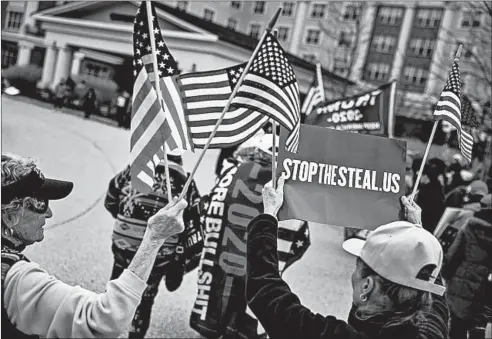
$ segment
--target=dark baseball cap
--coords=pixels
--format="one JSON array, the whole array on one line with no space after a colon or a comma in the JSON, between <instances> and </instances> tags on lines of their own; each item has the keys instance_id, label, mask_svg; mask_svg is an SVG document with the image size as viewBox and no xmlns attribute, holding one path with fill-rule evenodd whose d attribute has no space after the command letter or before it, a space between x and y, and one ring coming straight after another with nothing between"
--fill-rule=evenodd
<instances>
[{"instance_id":1,"label":"dark baseball cap","mask_svg":"<svg viewBox=\"0 0 492 339\"><path fill-rule=\"evenodd\" d=\"M44 176L38 168L33 168L33 170L27 175L16 181L2 187L2 204L6 204L17 198L31 197L43 200L59 200L68 196L71 192L73 188L73 183L68 181L57 180L49 178L45 178Z\"/></svg>"}]
</instances>

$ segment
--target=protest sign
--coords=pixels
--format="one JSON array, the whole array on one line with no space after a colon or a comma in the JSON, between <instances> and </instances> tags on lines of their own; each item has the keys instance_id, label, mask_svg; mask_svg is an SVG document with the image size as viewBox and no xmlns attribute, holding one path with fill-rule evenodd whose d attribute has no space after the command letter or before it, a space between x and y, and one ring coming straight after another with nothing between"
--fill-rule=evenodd
<instances>
[{"instance_id":1,"label":"protest sign","mask_svg":"<svg viewBox=\"0 0 492 339\"><path fill-rule=\"evenodd\" d=\"M204 232L204 245L197 280L197 294L190 318L190 326L207 338L217 338L226 335L230 330L237 331L241 337L250 338L256 337L258 321L248 314L245 296L246 280L246 246L247 226L252 219L263 212L262 190L264 185L272 179L271 164L247 159L241 164L227 163L218 181L212 191L211 200L202 221ZM301 258L310 245L309 228L306 222L293 220L279 223L277 244L280 272L285 271L288 267Z\"/></svg>"},{"instance_id":2,"label":"protest sign","mask_svg":"<svg viewBox=\"0 0 492 339\"><path fill-rule=\"evenodd\" d=\"M458 232L473 216L474 211L458 208L452 208L448 207L444 212L434 232L435 237L438 239L442 246L444 253L446 253L451 245L454 241L456 237Z\"/></svg>"},{"instance_id":3,"label":"protest sign","mask_svg":"<svg viewBox=\"0 0 492 339\"><path fill-rule=\"evenodd\" d=\"M347 98L329 102L323 104L314 109L310 115L306 117L305 124L313 125L347 131L357 132L366 134L392 136L394 125L394 101L396 89L396 82L391 82L381 86L377 89Z\"/></svg>"},{"instance_id":4,"label":"protest sign","mask_svg":"<svg viewBox=\"0 0 492 339\"><path fill-rule=\"evenodd\" d=\"M284 203L279 213L280 220L297 219L333 225L338 225L366 229L373 229L382 224L398 220L400 208L400 197L405 193L405 169L406 145L404 141L346 132L301 124L300 144L297 154L287 152L284 147L287 132L282 128L280 141L277 176L284 172L286 179L284 191Z\"/></svg>"}]
</instances>

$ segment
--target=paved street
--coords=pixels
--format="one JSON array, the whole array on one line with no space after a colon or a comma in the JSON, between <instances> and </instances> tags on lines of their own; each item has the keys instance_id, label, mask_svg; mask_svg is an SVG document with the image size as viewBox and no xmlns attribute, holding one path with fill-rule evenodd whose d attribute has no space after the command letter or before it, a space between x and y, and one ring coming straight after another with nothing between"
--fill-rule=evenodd
<instances>
[{"instance_id":1,"label":"paved street","mask_svg":"<svg viewBox=\"0 0 492 339\"><path fill-rule=\"evenodd\" d=\"M52 274L67 283L74 284L99 292L103 292L112 267L111 243L112 217L105 211L102 200L109 181L115 173L126 165L129 152L129 131L83 119L78 115L62 113L7 97L2 95L2 152L10 152L37 157L46 175L74 181L75 185L73 193L65 200L52 203L54 216L48 223L44 241L30 247L26 252L30 259L39 263ZM312 224L311 229L312 245L301 262L296 263L285 274L286 279L305 305L322 314L331 314L345 319L351 304L350 275L354 267L355 259L341 250L342 232L340 228ZM163 284L155 304L148 338L199 338L198 334L189 327L189 316L196 293L196 270L186 276L180 289L173 294L169 293ZM209 193L214 183L214 167L218 151L209 151L196 175L196 181L201 194ZM184 155L185 168L190 172L199 154Z\"/></svg>"}]
</instances>

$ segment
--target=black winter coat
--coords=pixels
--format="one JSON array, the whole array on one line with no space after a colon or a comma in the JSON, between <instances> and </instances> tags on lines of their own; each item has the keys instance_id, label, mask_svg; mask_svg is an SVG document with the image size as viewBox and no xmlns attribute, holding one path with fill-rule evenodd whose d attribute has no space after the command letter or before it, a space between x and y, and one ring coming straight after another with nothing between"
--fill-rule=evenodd
<instances>
[{"instance_id":1,"label":"black winter coat","mask_svg":"<svg viewBox=\"0 0 492 339\"><path fill-rule=\"evenodd\" d=\"M456 316L463 319L471 319L483 310L484 304L484 299L476 296L484 280L492 271L492 209L484 209L475 213L473 217L464 228L459 231L455 240L444 258L443 275L448 282L448 299L451 311Z\"/></svg>"}]
</instances>

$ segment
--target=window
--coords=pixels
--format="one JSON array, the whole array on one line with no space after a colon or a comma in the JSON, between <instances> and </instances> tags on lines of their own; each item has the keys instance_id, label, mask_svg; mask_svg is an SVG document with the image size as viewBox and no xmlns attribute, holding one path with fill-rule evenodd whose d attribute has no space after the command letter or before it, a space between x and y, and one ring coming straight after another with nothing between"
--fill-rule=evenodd
<instances>
[{"instance_id":1,"label":"window","mask_svg":"<svg viewBox=\"0 0 492 339\"><path fill-rule=\"evenodd\" d=\"M313 4L311 15L311 18L320 19L324 18L325 14L326 4Z\"/></svg>"},{"instance_id":2,"label":"window","mask_svg":"<svg viewBox=\"0 0 492 339\"><path fill-rule=\"evenodd\" d=\"M83 67L82 74L84 74L96 77L105 79L109 79L111 75L112 71L112 69L106 65L99 63L91 61L86 61Z\"/></svg>"},{"instance_id":3,"label":"window","mask_svg":"<svg viewBox=\"0 0 492 339\"><path fill-rule=\"evenodd\" d=\"M2 69L7 68L16 64L17 63L18 47L16 44L8 43L2 43L1 56L1 65Z\"/></svg>"},{"instance_id":4,"label":"window","mask_svg":"<svg viewBox=\"0 0 492 339\"><path fill-rule=\"evenodd\" d=\"M290 17L293 15L294 9L294 2L285 2L283 3L282 16Z\"/></svg>"},{"instance_id":5,"label":"window","mask_svg":"<svg viewBox=\"0 0 492 339\"><path fill-rule=\"evenodd\" d=\"M375 80L382 81L386 79L388 77L390 69L390 65L389 64L377 63L370 63L367 68L367 75L370 80Z\"/></svg>"},{"instance_id":6,"label":"window","mask_svg":"<svg viewBox=\"0 0 492 339\"><path fill-rule=\"evenodd\" d=\"M317 56L314 54L303 54L302 58L306 61L311 63L315 63L317 60Z\"/></svg>"},{"instance_id":7,"label":"window","mask_svg":"<svg viewBox=\"0 0 492 339\"><path fill-rule=\"evenodd\" d=\"M232 30L236 30L237 24L237 20L233 18L229 18L228 21L227 27Z\"/></svg>"},{"instance_id":8,"label":"window","mask_svg":"<svg viewBox=\"0 0 492 339\"><path fill-rule=\"evenodd\" d=\"M335 54L334 58L333 71L334 72L343 76L344 76L348 75L348 71L349 61L347 52L343 52L339 50Z\"/></svg>"},{"instance_id":9,"label":"window","mask_svg":"<svg viewBox=\"0 0 492 339\"><path fill-rule=\"evenodd\" d=\"M5 23L6 22L4 29L16 31L19 30L22 24L23 17L23 13L21 12L12 11L8 11L6 17Z\"/></svg>"},{"instance_id":10,"label":"window","mask_svg":"<svg viewBox=\"0 0 492 339\"><path fill-rule=\"evenodd\" d=\"M282 26L278 27L278 40L281 41L288 41L289 37L289 28L287 27L280 27Z\"/></svg>"},{"instance_id":11,"label":"window","mask_svg":"<svg viewBox=\"0 0 492 339\"><path fill-rule=\"evenodd\" d=\"M231 1L231 7L236 9L240 9L241 7L241 1Z\"/></svg>"},{"instance_id":12,"label":"window","mask_svg":"<svg viewBox=\"0 0 492 339\"><path fill-rule=\"evenodd\" d=\"M305 42L307 44L315 45L319 45L320 44L321 32L319 29L308 29L307 32Z\"/></svg>"},{"instance_id":13,"label":"window","mask_svg":"<svg viewBox=\"0 0 492 339\"><path fill-rule=\"evenodd\" d=\"M390 36L389 36L378 35L373 38L372 45L373 49L378 52L386 53L390 53L394 50L396 43L396 37Z\"/></svg>"},{"instance_id":14,"label":"window","mask_svg":"<svg viewBox=\"0 0 492 339\"><path fill-rule=\"evenodd\" d=\"M343 16L343 19L347 21L356 21L360 15L361 8L359 7L361 6L349 4L345 8Z\"/></svg>"},{"instance_id":15,"label":"window","mask_svg":"<svg viewBox=\"0 0 492 339\"><path fill-rule=\"evenodd\" d=\"M176 7L177 9L182 11L186 11L188 10L189 2L187 1L178 1L176 5Z\"/></svg>"},{"instance_id":16,"label":"window","mask_svg":"<svg viewBox=\"0 0 492 339\"><path fill-rule=\"evenodd\" d=\"M426 39L416 38L417 39L412 39L410 42L410 49L412 56L427 57L431 57L432 55L435 43L435 40L430 39Z\"/></svg>"},{"instance_id":17,"label":"window","mask_svg":"<svg viewBox=\"0 0 492 339\"><path fill-rule=\"evenodd\" d=\"M215 13L214 11L206 8L205 10L204 8L204 19L208 21L213 21Z\"/></svg>"},{"instance_id":18,"label":"window","mask_svg":"<svg viewBox=\"0 0 492 339\"><path fill-rule=\"evenodd\" d=\"M461 27L463 28L472 27L479 27L480 25L481 17L481 13L473 13L470 11L464 11L462 15Z\"/></svg>"},{"instance_id":19,"label":"window","mask_svg":"<svg viewBox=\"0 0 492 339\"><path fill-rule=\"evenodd\" d=\"M253 10L255 14L264 14L265 10L265 1L256 1L254 5L254 6Z\"/></svg>"},{"instance_id":20,"label":"window","mask_svg":"<svg viewBox=\"0 0 492 339\"><path fill-rule=\"evenodd\" d=\"M338 46L340 47L344 47L349 48L352 46L355 36L352 34L341 30L340 35L338 42Z\"/></svg>"},{"instance_id":21,"label":"window","mask_svg":"<svg viewBox=\"0 0 492 339\"><path fill-rule=\"evenodd\" d=\"M440 9L420 9L417 11L416 20L416 25L417 27L426 28L435 28L439 27L441 20L442 14L442 10Z\"/></svg>"},{"instance_id":22,"label":"window","mask_svg":"<svg viewBox=\"0 0 492 339\"><path fill-rule=\"evenodd\" d=\"M411 66L406 66L403 72L403 82L407 84L410 84L420 86L425 86L427 81L427 73L424 69L418 68Z\"/></svg>"},{"instance_id":23,"label":"window","mask_svg":"<svg viewBox=\"0 0 492 339\"><path fill-rule=\"evenodd\" d=\"M257 39L258 39L260 34L261 26L260 24L251 24L250 27L250 31L249 35Z\"/></svg>"},{"instance_id":24,"label":"window","mask_svg":"<svg viewBox=\"0 0 492 339\"><path fill-rule=\"evenodd\" d=\"M403 9L399 8L389 7L380 7L379 11L378 12L378 21L383 24L390 25L397 25L401 24L403 13Z\"/></svg>"}]
</instances>

